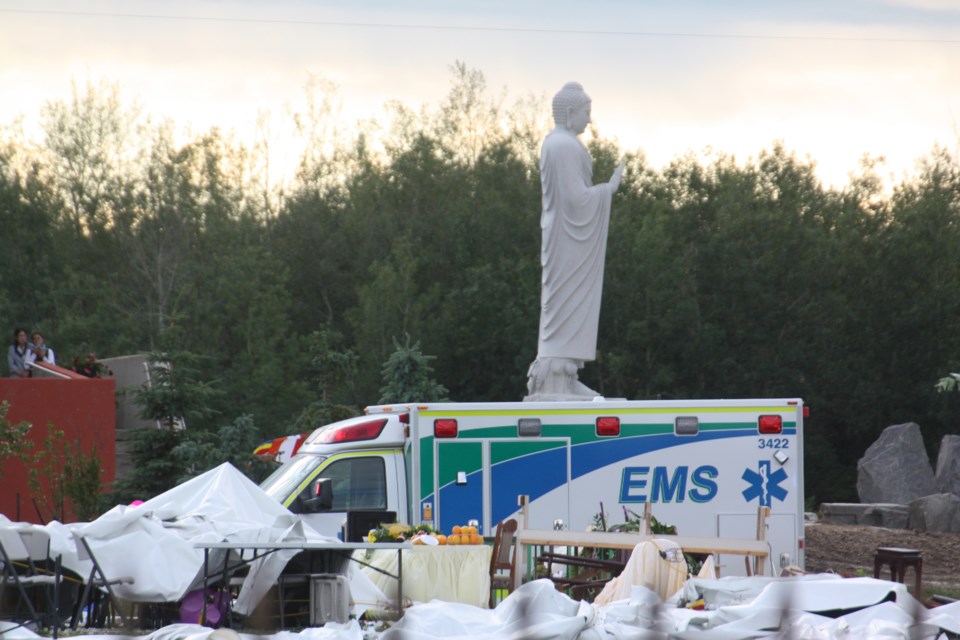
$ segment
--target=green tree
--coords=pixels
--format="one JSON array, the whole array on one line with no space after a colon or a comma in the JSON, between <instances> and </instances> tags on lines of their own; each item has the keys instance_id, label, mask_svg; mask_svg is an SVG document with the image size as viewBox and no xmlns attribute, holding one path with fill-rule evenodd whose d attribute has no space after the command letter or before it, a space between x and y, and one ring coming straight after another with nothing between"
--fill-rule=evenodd
<instances>
[{"instance_id":1,"label":"green tree","mask_svg":"<svg viewBox=\"0 0 960 640\"><path fill-rule=\"evenodd\" d=\"M410 344L409 334L402 345L394 340L395 350L386 361L382 370L384 382L379 401L382 404L404 402L437 402L446 400L447 389L431 378L432 368L429 363L435 357L422 354L419 343Z\"/></svg>"},{"instance_id":2,"label":"green tree","mask_svg":"<svg viewBox=\"0 0 960 640\"><path fill-rule=\"evenodd\" d=\"M102 461L95 448L88 452L82 452L79 443L66 443L63 431L49 423L42 447L32 457L28 483L35 496L37 508L47 516L46 520L66 521L68 510L79 522L91 521L102 513L104 484L102 480ZM46 483L45 491L41 478Z\"/></svg>"},{"instance_id":3,"label":"green tree","mask_svg":"<svg viewBox=\"0 0 960 640\"><path fill-rule=\"evenodd\" d=\"M358 415L359 411L352 400L356 395L354 384L357 370L358 360L353 350L344 347L342 335L331 329L324 329L311 334L308 339L308 348L311 355L311 365L318 398L302 410L293 423L291 433L309 433L321 426Z\"/></svg>"},{"instance_id":4,"label":"green tree","mask_svg":"<svg viewBox=\"0 0 960 640\"><path fill-rule=\"evenodd\" d=\"M3 466L8 460L13 459L27 462L29 454L33 447L33 443L27 437L32 427L26 420L16 424L11 423L7 418L9 410L9 402L0 400L0 478L3 474Z\"/></svg>"},{"instance_id":5,"label":"green tree","mask_svg":"<svg viewBox=\"0 0 960 640\"><path fill-rule=\"evenodd\" d=\"M258 458L252 454L262 439L250 415L238 417L232 424L222 426L216 431L187 432L181 442L174 447L172 453L174 457L185 472L177 481L181 483L191 478L202 474L226 462L230 463L254 481L260 482L276 468L276 464Z\"/></svg>"},{"instance_id":6,"label":"green tree","mask_svg":"<svg viewBox=\"0 0 960 640\"><path fill-rule=\"evenodd\" d=\"M210 407L211 401L221 393L211 383L200 379L200 364L203 359L187 351L159 351L148 354L150 376L147 384L135 391L136 402L141 406L140 417L146 420L156 421L161 428L169 430L184 429L188 424L192 428L202 428L215 413Z\"/></svg>"},{"instance_id":7,"label":"green tree","mask_svg":"<svg viewBox=\"0 0 960 640\"><path fill-rule=\"evenodd\" d=\"M186 472L183 461L173 452L187 439L186 428L203 433L214 413L209 404L219 393L211 383L198 379L197 357L187 351L166 352L154 352L149 355L150 378L148 383L134 393L135 400L141 407L140 418L157 422L158 428L143 428L132 431L129 437L131 450L132 468L129 476L118 480L116 497L120 500L148 499L173 487ZM165 340L176 341L177 332L171 331L165 335Z\"/></svg>"},{"instance_id":8,"label":"green tree","mask_svg":"<svg viewBox=\"0 0 960 640\"><path fill-rule=\"evenodd\" d=\"M121 188L122 167L135 157L131 152L136 143L134 139L138 132L140 115L138 107L125 106L121 100L118 86L102 83L98 86L88 83L81 92L74 82L70 102L58 101L48 102L42 110L41 119L50 156L50 164L56 183L67 206L66 213L78 236L83 230L102 230L110 223L113 212L112 205Z\"/></svg>"}]
</instances>

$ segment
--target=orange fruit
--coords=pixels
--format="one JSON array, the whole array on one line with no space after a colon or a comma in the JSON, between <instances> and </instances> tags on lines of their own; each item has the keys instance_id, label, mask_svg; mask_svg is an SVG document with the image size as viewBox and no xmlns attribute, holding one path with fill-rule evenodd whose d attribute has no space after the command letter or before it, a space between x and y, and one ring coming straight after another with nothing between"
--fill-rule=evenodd
<instances>
[{"instance_id":1,"label":"orange fruit","mask_svg":"<svg viewBox=\"0 0 960 640\"><path fill-rule=\"evenodd\" d=\"M447 545L459 545L461 541L461 535L451 535L447 537L446 542Z\"/></svg>"},{"instance_id":2,"label":"orange fruit","mask_svg":"<svg viewBox=\"0 0 960 640\"><path fill-rule=\"evenodd\" d=\"M470 526L469 529L469 533L474 535L478 533L478 528L475 526Z\"/></svg>"},{"instance_id":3,"label":"orange fruit","mask_svg":"<svg viewBox=\"0 0 960 640\"><path fill-rule=\"evenodd\" d=\"M476 533L471 534L471 543L477 545L483 544L483 537Z\"/></svg>"},{"instance_id":4,"label":"orange fruit","mask_svg":"<svg viewBox=\"0 0 960 640\"><path fill-rule=\"evenodd\" d=\"M446 536L442 534L437 534L436 537L440 545L445 545L447 542L447 536Z\"/></svg>"},{"instance_id":5,"label":"orange fruit","mask_svg":"<svg viewBox=\"0 0 960 640\"><path fill-rule=\"evenodd\" d=\"M454 525L452 529L452 533L455 535L459 535L463 532L461 527L457 525Z\"/></svg>"}]
</instances>

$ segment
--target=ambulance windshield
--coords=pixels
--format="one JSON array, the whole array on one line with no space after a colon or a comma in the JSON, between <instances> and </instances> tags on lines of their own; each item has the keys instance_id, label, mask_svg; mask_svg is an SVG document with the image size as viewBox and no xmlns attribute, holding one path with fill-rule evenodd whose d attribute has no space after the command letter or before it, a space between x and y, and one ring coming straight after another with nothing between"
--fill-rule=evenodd
<instances>
[{"instance_id":1,"label":"ambulance windshield","mask_svg":"<svg viewBox=\"0 0 960 640\"><path fill-rule=\"evenodd\" d=\"M299 492L300 486L318 467L326 457L314 455L299 455L273 472L260 486L263 491L282 504L291 496Z\"/></svg>"}]
</instances>

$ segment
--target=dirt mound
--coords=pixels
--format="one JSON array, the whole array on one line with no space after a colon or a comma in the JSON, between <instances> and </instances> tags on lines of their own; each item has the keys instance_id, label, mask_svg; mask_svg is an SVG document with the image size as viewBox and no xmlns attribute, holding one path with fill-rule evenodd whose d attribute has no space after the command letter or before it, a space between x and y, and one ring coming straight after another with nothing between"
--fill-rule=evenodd
<instances>
[{"instance_id":1,"label":"dirt mound","mask_svg":"<svg viewBox=\"0 0 960 640\"><path fill-rule=\"evenodd\" d=\"M806 571L811 573L824 572L833 572L847 576L865 575L873 576L874 556L876 548L881 546L910 548L922 551L922 575L925 588L939 586L960 589L960 534L891 529L875 527L825 524L811 524L806 526ZM907 581L912 583L912 573L908 572ZM889 575L886 571L881 577L889 579Z\"/></svg>"}]
</instances>

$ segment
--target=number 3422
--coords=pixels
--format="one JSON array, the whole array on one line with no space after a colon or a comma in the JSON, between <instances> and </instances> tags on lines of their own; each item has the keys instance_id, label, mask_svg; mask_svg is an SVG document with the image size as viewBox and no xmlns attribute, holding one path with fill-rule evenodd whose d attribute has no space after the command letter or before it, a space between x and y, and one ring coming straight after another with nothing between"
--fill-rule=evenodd
<instances>
[{"instance_id":1,"label":"number 3422","mask_svg":"<svg viewBox=\"0 0 960 640\"><path fill-rule=\"evenodd\" d=\"M761 438L758 441L758 448L763 449L784 449L789 448L789 440L786 438L769 438L765 439Z\"/></svg>"}]
</instances>

